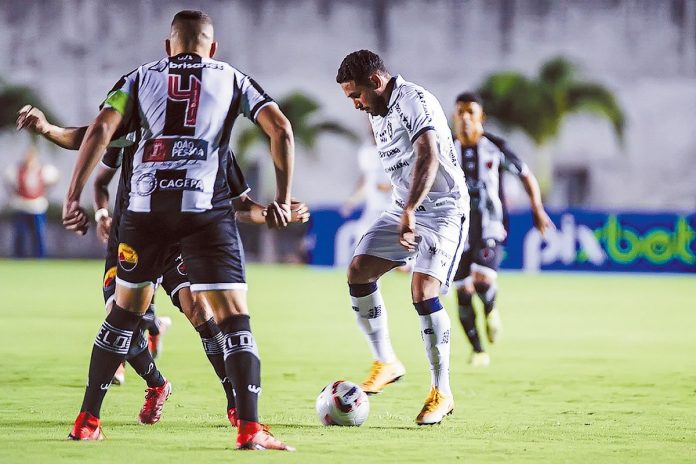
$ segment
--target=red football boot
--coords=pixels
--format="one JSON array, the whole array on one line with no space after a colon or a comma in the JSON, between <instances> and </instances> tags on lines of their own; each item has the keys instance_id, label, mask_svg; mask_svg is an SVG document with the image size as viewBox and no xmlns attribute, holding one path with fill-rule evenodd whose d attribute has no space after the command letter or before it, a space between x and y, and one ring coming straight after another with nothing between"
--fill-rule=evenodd
<instances>
[{"instance_id":1,"label":"red football boot","mask_svg":"<svg viewBox=\"0 0 696 464\"><path fill-rule=\"evenodd\" d=\"M227 411L227 416L230 422L233 427L237 428L239 424L239 420L237 417L237 413L236 408L229 408Z\"/></svg>"},{"instance_id":2,"label":"red football boot","mask_svg":"<svg viewBox=\"0 0 696 464\"><path fill-rule=\"evenodd\" d=\"M164 404L172 392L172 386L170 382L165 379L165 383L161 386L157 387L149 387L146 391L145 402L139 414L139 422L142 424L156 424L160 419Z\"/></svg>"},{"instance_id":3,"label":"red football boot","mask_svg":"<svg viewBox=\"0 0 696 464\"><path fill-rule=\"evenodd\" d=\"M240 420L238 434L236 444L236 449L243 450L256 450L254 451L270 450L295 451L295 448L288 445L275 438L269 431L268 427L256 422L252 422Z\"/></svg>"},{"instance_id":4,"label":"red football boot","mask_svg":"<svg viewBox=\"0 0 696 464\"><path fill-rule=\"evenodd\" d=\"M85 411L83 411L78 415L72 430L68 436L68 440L102 440L105 438L100 423L100 419Z\"/></svg>"}]
</instances>

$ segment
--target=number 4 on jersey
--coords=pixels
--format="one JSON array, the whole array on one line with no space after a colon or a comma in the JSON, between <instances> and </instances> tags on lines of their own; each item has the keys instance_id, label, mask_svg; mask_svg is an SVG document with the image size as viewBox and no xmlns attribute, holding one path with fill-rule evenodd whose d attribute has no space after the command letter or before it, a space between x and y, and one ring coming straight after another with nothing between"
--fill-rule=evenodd
<instances>
[{"instance_id":1,"label":"number 4 on jersey","mask_svg":"<svg viewBox=\"0 0 696 464\"><path fill-rule=\"evenodd\" d=\"M182 76L177 74L170 74L168 77L168 98L173 101L186 103L186 107L183 124L186 127L190 127L195 128L201 90L201 82L199 78L191 73L188 77L188 88L182 88Z\"/></svg>"}]
</instances>

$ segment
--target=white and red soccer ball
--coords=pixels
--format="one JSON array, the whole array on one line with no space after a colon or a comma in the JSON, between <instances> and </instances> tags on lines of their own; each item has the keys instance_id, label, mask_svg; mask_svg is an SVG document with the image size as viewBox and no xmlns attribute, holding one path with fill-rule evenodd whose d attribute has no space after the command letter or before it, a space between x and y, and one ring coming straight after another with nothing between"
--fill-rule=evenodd
<instances>
[{"instance_id":1,"label":"white and red soccer ball","mask_svg":"<svg viewBox=\"0 0 696 464\"><path fill-rule=\"evenodd\" d=\"M352 426L359 426L365 422L369 414L370 407L368 398L364 391L357 385L348 381L339 380L328 385L321 391L316 401L316 412L321 422L325 425Z\"/></svg>"}]
</instances>

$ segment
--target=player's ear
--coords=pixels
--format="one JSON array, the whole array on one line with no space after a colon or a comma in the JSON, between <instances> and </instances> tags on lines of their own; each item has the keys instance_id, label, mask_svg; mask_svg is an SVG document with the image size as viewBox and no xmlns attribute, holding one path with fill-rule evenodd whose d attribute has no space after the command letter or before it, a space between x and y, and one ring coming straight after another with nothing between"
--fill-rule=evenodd
<instances>
[{"instance_id":1,"label":"player's ear","mask_svg":"<svg viewBox=\"0 0 696 464\"><path fill-rule=\"evenodd\" d=\"M370 84L370 88L375 89L379 88L380 87L382 82L381 81L380 76L376 73L372 73L368 78L368 80Z\"/></svg>"},{"instance_id":2,"label":"player's ear","mask_svg":"<svg viewBox=\"0 0 696 464\"><path fill-rule=\"evenodd\" d=\"M213 41L210 47L209 58L213 58L216 53L218 45L217 41Z\"/></svg>"},{"instance_id":3,"label":"player's ear","mask_svg":"<svg viewBox=\"0 0 696 464\"><path fill-rule=\"evenodd\" d=\"M171 46L170 41L171 40L167 39L165 41L165 48L167 55L167 56L171 56Z\"/></svg>"},{"instance_id":4,"label":"player's ear","mask_svg":"<svg viewBox=\"0 0 696 464\"><path fill-rule=\"evenodd\" d=\"M485 122L486 118L486 114L485 111L482 110L481 115L481 121L482 123Z\"/></svg>"}]
</instances>

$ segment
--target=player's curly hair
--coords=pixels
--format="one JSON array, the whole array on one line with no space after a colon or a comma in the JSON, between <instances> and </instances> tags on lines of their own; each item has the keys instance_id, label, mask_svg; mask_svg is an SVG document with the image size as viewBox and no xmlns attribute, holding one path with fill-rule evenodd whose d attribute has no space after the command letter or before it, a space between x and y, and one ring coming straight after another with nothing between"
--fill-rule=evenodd
<instances>
[{"instance_id":1,"label":"player's curly hair","mask_svg":"<svg viewBox=\"0 0 696 464\"><path fill-rule=\"evenodd\" d=\"M386 67L380 56L371 51L363 49L348 54L343 60L338 70L336 78L338 84L353 81L357 84L366 84L370 75L378 72L387 73Z\"/></svg>"},{"instance_id":2,"label":"player's curly hair","mask_svg":"<svg viewBox=\"0 0 696 464\"><path fill-rule=\"evenodd\" d=\"M483 99L480 94L476 92L466 91L468 92L463 92L459 94L456 98L455 103L476 103L483 106Z\"/></svg>"}]
</instances>

